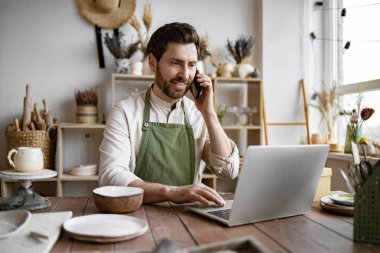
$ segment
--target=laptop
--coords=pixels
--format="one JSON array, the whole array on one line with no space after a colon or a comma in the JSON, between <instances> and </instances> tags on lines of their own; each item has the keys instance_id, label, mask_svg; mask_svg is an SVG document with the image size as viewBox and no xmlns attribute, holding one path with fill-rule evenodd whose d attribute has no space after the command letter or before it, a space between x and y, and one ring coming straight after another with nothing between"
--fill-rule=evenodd
<instances>
[{"instance_id":1,"label":"laptop","mask_svg":"<svg viewBox=\"0 0 380 253\"><path fill-rule=\"evenodd\" d=\"M310 210L327 157L329 149L329 145L288 145L284 146L249 146L246 150L233 201L226 201L225 207L193 206L188 206L187 209L191 211L209 218L228 226L233 226L280 218L303 214Z\"/></svg>"}]
</instances>

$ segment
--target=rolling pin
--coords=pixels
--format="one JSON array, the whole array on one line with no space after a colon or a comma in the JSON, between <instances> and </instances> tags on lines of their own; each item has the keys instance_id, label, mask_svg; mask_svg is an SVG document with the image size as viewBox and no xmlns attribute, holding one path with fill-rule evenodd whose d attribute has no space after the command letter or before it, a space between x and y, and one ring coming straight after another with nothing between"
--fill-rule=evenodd
<instances>
[{"instance_id":1,"label":"rolling pin","mask_svg":"<svg viewBox=\"0 0 380 253\"><path fill-rule=\"evenodd\" d=\"M47 126L48 127L53 124L53 117L51 113L48 109L47 105L47 101L48 100L44 99L43 100L44 109L42 113L44 119Z\"/></svg>"},{"instance_id":2,"label":"rolling pin","mask_svg":"<svg viewBox=\"0 0 380 253\"><path fill-rule=\"evenodd\" d=\"M22 121L22 130L25 131L29 130L28 124L31 122L31 115L30 113L32 109L32 103L31 98L29 92L30 94L29 88L29 84L27 84L26 87L26 95L24 98L23 112Z\"/></svg>"},{"instance_id":3,"label":"rolling pin","mask_svg":"<svg viewBox=\"0 0 380 253\"><path fill-rule=\"evenodd\" d=\"M17 132L19 132L20 131L19 122L18 118L14 118L14 126Z\"/></svg>"},{"instance_id":4,"label":"rolling pin","mask_svg":"<svg viewBox=\"0 0 380 253\"><path fill-rule=\"evenodd\" d=\"M36 102L34 105L34 110L36 117L35 126L37 130L45 130L47 129L46 124L44 120L41 116L38 108L38 104Z\"/></svg>"}]
</instances>

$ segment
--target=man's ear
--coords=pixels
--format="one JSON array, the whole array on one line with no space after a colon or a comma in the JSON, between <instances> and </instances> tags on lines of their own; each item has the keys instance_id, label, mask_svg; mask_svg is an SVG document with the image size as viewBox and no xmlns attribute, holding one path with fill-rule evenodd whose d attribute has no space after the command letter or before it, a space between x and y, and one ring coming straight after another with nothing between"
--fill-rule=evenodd
<instances>
[{"instance_id":1,"label":"man's ear","mask_svg":"<svg viewBox=\"0 0 380 253\"><path fill-rule=\"evenodd\" d=\"M151 70L151 71L156 72L156 70L158 63L156 59L153 54L149 54L148 59L149 66Z\"/></svg>"}]
</instances>

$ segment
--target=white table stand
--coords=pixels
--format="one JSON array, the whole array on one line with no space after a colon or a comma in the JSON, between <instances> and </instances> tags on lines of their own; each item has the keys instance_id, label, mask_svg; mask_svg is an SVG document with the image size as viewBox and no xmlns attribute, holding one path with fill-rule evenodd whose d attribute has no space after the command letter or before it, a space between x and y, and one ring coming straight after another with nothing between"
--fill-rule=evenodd
<instances>
[{"instance_id":1,"label":"white table stand","mask_svg":"<svg viewBox=\"0 0 380 253\"><path fill-rule=\"evenodd\" d=\"M21 186L18 188L17 192L6 201L0 204L0 210L7 210L20 209L35 210L45 208L50 206L51 204L49 200L37 194L34 190L32 186L32 180L37 179L42 179L54 177L57 175L57 172L52 170L47 169L43 169L35 172L26 173L18 172L14 170L10 170L0 171L0 178L11 180L18 180Z\"/></svg>"}]
</instances>

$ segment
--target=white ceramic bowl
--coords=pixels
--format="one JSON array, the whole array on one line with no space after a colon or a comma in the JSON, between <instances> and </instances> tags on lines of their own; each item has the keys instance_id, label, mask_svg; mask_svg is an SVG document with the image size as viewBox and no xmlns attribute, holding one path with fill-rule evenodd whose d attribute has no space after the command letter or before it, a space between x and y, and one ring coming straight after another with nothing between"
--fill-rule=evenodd
<instances>
[{"instance_id":1,"label":"white ceramic bowl","mask_svg":"<svg viewBox=\"0 0 380 253\"><path fill-rule=\"evenodd\" d=\"M144 192L142 188L134 187L112 186L103 186L93 190L93 198L94 202L97 207L101 212L110 213L123 213L132 212L138 209L142 205L143 197L143 192Z\"/></svg>"},{"instance_id":2,"label":"white ceramic bowl","mask_svg":"<svg viewBox=\"0 0 380 253\"><path fill-rule=\"evenodd\" d=\"M12 210L10 211L1 211L0 214L0 239L1 239L14 235L24 228L28 223L31 218L31 213L27 210Z\"/></svg>"}]
</instances>

